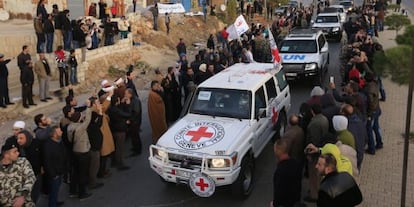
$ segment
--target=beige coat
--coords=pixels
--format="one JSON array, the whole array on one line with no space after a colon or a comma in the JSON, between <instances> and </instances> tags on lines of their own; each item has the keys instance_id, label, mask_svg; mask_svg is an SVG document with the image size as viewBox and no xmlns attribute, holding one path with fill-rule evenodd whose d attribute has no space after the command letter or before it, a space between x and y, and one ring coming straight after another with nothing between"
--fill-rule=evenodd
<instances>
[{"instance_id":1,"label":"beige coat","mask_svg":"<svg viewBox=\"0 0 414 207\"><path fill-rule=\"evenodd\" d=\"M48 75L47 75L45 67L42 61L43 60L39 60L35 62L34 67L33 69L36 74L38 77L39 78L47 78Z\"/></svg>"},{"instance_id":2,"label":"beige coat","mask_svg":"<svg viewBox=\"0 0 414 207\"><path fill-rule=\"evenodd\" d=\"M110 154L115 151L115 147L113 138L112 133L110 129L109 122L109 117L106 113L110 105L110 101L109 101L105 99L102 103L103 119L101 128L100 128L103 135L103 142L101 150L101 156L106 156Z\"/></svg>"}]
</instances>

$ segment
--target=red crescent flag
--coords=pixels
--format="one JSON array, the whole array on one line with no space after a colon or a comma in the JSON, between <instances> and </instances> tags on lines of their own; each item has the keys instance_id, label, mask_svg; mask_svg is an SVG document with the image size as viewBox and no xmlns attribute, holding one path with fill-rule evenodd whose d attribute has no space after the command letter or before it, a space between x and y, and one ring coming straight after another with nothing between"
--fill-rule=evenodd
<instances>
[{"instance_id":1,"label":"red crescent flag","mask_svg":"<svg viewBox=\"0 0 414 207\"><path fill-rule=\"evenodd\" d=\"M281 59L278 48L272 33L269 27L268 25L268 27L269 39L273 61L275 63L280 63L281 61Z\"/></svg>"}]
</instances>

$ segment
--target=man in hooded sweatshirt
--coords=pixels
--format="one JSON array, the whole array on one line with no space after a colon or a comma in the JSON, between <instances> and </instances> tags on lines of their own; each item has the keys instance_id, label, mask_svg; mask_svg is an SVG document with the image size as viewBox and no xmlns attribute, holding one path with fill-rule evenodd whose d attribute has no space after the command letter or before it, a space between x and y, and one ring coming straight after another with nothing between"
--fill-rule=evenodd
<instances>
[{"instance_id":1,"label":"man in hooded sweatshirt","mask_svg":"<svg viewBox=\"0 0 414 207\"><path fill-rule=\"evenodd\" d=\"M344 144L351 146L355 151L356 148L355 143L355 139L351 132L347 129L348 125L348 120L345 116L341 115L337 115L332 118L333 126L337 134L339 141L340 141Z\"/></svg>"},{"instance_id":2,"label":"man in hooded sweatshirt","mask_svg":"<svg viewBox=\"0 0 414 207\"><path fill-rule=\"evenodd\" d=\"M33 138L32 134L28 131L27 130L23 130L17 133L17 142L19 146L18 148L19 150L19 157L24 157L28 160L31 165L33 170L36 177L36 181L33 186L33 188L31 194L32 200L36 203L39 197L40 193L42 180L41 177L42 158L41 151L41 141L37 139L33 139Z\"/></svg>"}]
</instances>

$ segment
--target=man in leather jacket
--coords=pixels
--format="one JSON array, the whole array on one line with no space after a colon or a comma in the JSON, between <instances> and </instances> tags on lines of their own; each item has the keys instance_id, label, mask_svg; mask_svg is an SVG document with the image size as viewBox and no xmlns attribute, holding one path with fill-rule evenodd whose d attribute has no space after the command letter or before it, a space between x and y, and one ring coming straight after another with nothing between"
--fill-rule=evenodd
<instances>
[{"instance_id":1,"label":"man in leather jacket","mask_svg":"<svg viewBox=\"0 0 414 207\"><path fill-rule=\"evenodd\" d=\"M358 186L353 178L349 173L345 172L337 172L336 167L336 160L334 156L330 154L320 155L318 162L315 166L320 174L324 177L320 184L320 188L318 194L317 207L326 207L330 206L341 207L349 207L359 205L362 201L362 194Z\"/></svg>"}]
</instances>

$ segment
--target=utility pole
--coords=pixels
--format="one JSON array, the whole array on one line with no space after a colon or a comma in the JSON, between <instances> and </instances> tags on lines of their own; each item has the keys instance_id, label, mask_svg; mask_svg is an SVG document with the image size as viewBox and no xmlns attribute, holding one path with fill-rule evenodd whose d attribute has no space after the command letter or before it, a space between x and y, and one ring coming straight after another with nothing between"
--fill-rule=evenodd
<instances>
[{"instance_id":1,"label":"utility pole","mask_svg":"<svg viewBox=\"0 0 414 207\"><path fill-rule=\"evenodd\" d=\"M406 194L407 176L408 154L409 149L410 127L411 123L412 101L413 97L414 81L414 41L412 41L412 63L410 73L410 77L407 102L406 122L405 131L404 143L403 162L402 182L401 197L401 207L405 207L406 199Z\"/></svg>"}]
</instances>

